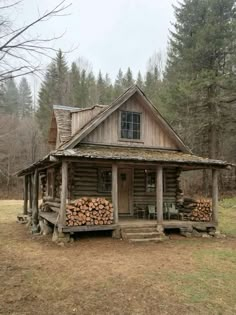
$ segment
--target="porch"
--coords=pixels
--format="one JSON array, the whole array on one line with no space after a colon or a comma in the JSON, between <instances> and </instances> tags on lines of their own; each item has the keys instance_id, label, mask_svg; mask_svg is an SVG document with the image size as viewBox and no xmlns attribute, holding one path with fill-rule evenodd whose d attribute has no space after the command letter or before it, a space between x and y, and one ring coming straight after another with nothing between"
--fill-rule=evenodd
<instances>
[{"instance_id":1,"label":"porch","mask_svg":"<svg viewBox=\"0 0 236 315\"><path fill-rule=\"evenodd\" d=\"M121 227L136 226L147 226L164 229L189 228L200 225L207 228L216 227L218 223L218 170L226 166L214 161L210 163L206 161L186 161L170 160L170 156L176 157L178 153L168 153L168 161L152 161L146 161L133 161L115 158L115 160L106 158L84 158L75 156L71 157L53 157L29 169L23 173L25 179L24 200L24 213L28 214L28 208L32 209L32 218L33 226L36 230L39 218L43 218L57 227L60 232L72 232L106 230L114 230ZM197 222L181 219L177 220L172 217L166 219L165 208L165 203L171 203L177 206L177 199L179 187L179 176L182 171L203 169L204 168L212 169L212 214L209 222ZM97 225L91 223L73 226L68 226L66 215L66 205L71 201L85 196L89 198L105 198L113 204L113 222L109 224L101 224ZM146 212L148 207L154 208L154 214L147 219L147 215L138 218L137 207ZM39 213L39 178L41 183L42 205ZM161 157L165 154L161 151Z\"/></svg>"}]
</instances>

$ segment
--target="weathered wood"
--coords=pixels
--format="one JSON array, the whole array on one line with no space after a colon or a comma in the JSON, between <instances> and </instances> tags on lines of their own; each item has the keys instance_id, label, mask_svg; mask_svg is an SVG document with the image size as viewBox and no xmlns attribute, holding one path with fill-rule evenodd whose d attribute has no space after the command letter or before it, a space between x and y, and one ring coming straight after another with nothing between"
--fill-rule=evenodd
<instances>
[{"instance_id":1,"label":"weathered wood","mask_svg":"<svg viewBox=\"0 0 236 315\"><path fill-rule=\"evenodd\" d=\"M33 222L32 231L35 232L36 232L38 228L37 227L39 222L38 209L38 193L39 179L38 170L36 169L34 173L33 184L33 196L32 213L32 224Z\"/></svg>"},{"instance_id":2,"label":"weathered wood","mask_svg":"<svg viewBox=\"0 0 236 315\"><path fill-rule=\"evenodd\" d=\"M28 189L29 177L30 176L26 175L24 177L24 197L23 212L24 215L27 215L28 209Z\"/></svg>"},{"instance_id":3,"label":"weathered wood","mask_svg":"<svg viewBox=\"0 0 236 315\"><path fill-rule=\"evenodd\" d=\"M60 227L66 225L66 203L68 191L67 192L68 180L68 163L64 161L62 163L62 178L61 197L61 201L59 215L59 220L58 222Z\"/></svg>"},{"instance_id":4,"label":"weathered wood","mask_svg":"<svg viewBox=\"0 0 236 315\"><path fill-rule=\"evenodd\" d=\"M214 169L212 171L212 218L214 223L217 224L218 224L218 170Z\"/></svg>"},{"instance_id":5,"label":"weathered wood","mask_svg":"<svg viewBox=\"0 0 236 315\"><path fill-rule=\"evenodd\" d=\"M161 224L163 221L163 170L162 166L157 166L156 171L156 204L157 216L157 220L158 224Z\"/></svg>"},{"instance_id":6,"label":"weathered wood","mask_svg":"<svg viewBox=\"0 0 236 315\"><path fill-rule=\"evenodd\" d=\"M29 175L28 179L29 181L28 185L29 183L28 188L29 186L29 210L30 208L32 212L33 197L33 174L29 174L28 177Z\"/></svg>"},{"instance_id":7,"label":"weathered wood","mask_svg":"<svg viewBox=\"0 0 236 315\"><path fill-rule=\"evenodd\" d=\"M115 224L118 223L118 169L117 164L113 163L112 166L112 202L114 210L114 222Z\"/></svg>"}]
</instances>

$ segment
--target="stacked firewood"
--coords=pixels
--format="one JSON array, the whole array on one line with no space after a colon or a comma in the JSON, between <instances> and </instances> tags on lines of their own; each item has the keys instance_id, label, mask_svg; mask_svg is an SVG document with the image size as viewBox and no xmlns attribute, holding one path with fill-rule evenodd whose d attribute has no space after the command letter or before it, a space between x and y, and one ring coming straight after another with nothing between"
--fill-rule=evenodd
<instances>
[{"instance_id":1,"label":"stacked firewood","mask_svg":"<svg viewBox=\"0 0 236 315\"><path fill-rule=\"evenodd\" d=\"M109 201L104 198L90 198L84 197L74 201L67 205L66 210L66 221L68 226L96 225L107 225L112 224L113 220L113 206Z\"/></svg>"},{"instance_id":2,"label":"stacked firewood","mask_svg":"<svg viewBox=\"0 0 236 315\"><path fill-rule=\"evenodd\" d=\"M212 205L210 201L209 200L201 199L196 202L194 208L191 212L190 216L190 220L195 221L207 222L211 220L212 216Z\"/></svg>"}]
</instances>

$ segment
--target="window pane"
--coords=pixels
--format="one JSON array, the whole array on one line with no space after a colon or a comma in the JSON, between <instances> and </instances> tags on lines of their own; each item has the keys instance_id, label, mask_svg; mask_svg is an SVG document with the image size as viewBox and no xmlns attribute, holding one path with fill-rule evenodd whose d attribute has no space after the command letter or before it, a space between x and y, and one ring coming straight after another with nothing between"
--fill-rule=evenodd
<instances>
[{"instance_id":1,"label":"window pane","mask_svg":"<svg viewBox=\"0 0 236 315\"><path fill-rule=\"evenodd\" d=\"M140 115L139 113L127 112L121 112L121 138L132 139L140 139Z\"/></svg>"}]
</instances>

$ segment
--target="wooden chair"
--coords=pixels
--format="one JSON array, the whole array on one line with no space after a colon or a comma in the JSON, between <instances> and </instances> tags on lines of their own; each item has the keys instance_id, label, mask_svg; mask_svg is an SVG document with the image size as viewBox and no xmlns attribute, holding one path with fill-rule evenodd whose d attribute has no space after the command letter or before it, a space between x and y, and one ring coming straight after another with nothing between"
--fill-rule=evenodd
<instances>
[{"instance_id":1,"label":"wooden chair","mask_svg":"<svg viewBox=\"0 0 236 315\"><path fill-rule=\"evenodd\" d=\"M136 218L140 218L145 219L146 211L143 207L139 205L135 205L135 212Z\"/></svg>"},{"instance_id":2,"label":"wooden chair","mask_svg":"<svg viewBox=\"0 0 236 315\"><path fill-rule=\"evenodd\" d=\"M157 216L156 209L155 205L149 205L147 206L148 212L148 219L151 219L152 216L154 220Z\"/></svg>"},{"instance_id":3,"label":"wooden chair","mask_svg":"<svg viewBox=\"0 0 236 315\"><path fill-rule=\"evenodd\" d=\"M179 211L176 207L174 203L164 203L164 211L167 218L169 221L173 216L176 217L179 221L181 218Z\"/></svg>"}]
</instances>

